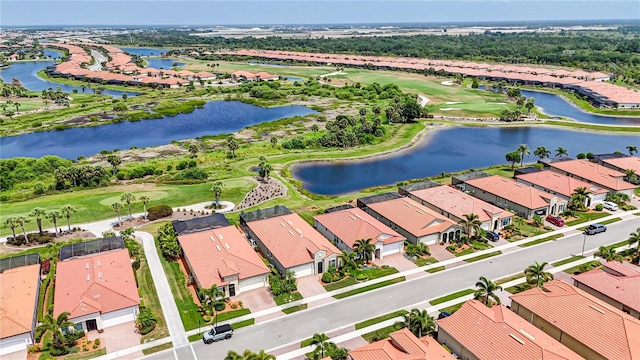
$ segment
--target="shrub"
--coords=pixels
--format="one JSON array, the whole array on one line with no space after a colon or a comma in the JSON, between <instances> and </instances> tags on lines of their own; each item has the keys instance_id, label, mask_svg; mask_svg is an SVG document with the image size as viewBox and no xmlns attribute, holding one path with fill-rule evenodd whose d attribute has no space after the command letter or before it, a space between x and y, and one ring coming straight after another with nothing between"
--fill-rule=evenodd
<instances>
[{"instance_id":1,"label":"shrub","mask_svg":"<svg viewBox=\"0 0 640 360\"><path fill-rule=\"evenodd\" d=\"M132 266L134 270L138 270L140 267L140 262L139 258L136 258L134 262L133 261Z\"/></svg>"},{"instance_id":2,"label":"shrub","mask_svg":"<svg viewBox=\"0 0 640 360\"><path fill-rule=\"evenodd\" d=\"M76 342L79 339L84 337L85 336L85 332L81 330L79 331L73 331L68 333L65 337L67 345L73 346Z\"/></svg>"},{"instance_id":3,"label":"shrub","mask_svg":"<svg viewBox=\"0 0 640 360\"><path fill-rule=\"evenodd\" d=\"M219 301L214 304L214 309L217 311L221 311L225 309L226 307L226 306L225 302L221 301Z\"/></svg>"},{"instance_id":4,"label":"shrub","mask_svg":"<svg viewBox=\"0 0 640 360\"><path fill-rule=\"evenodd\" d=\"M175 175L174 179L179 180L202 180L207 179L208 175L204 170L196 168L190 168L186 169Z\"/></svg>"},{"instance_id":5,"label":"shrub","mask_svg":"<svg viewBox=\"0 0 640 360\"><path fill-rule=\"evenodd\" d=\"M43 275L47 275L50 271L50 260L47 259L47 260L42 261L41 268L42 273Z\"/></svg>"},{"instance_id":6,"label":"shrub","mask_svg":"<svg viewBox=\"0 0 640 360\"><path fill-rule=\"evenodd\" d=\"M631 205L623 205L621 208L622 210L627 211L636 210L637 208L635 206Z\"/></svg>"},{"instance_id":7,"label":"shrub","mask_svg":"<svg viewBox=\"0 0 640 360\"><path fill-rule=\"evenodd\" d=\"M49 352L51 356L60 356L65 355L69 353L69 351L68 347L64 346L60 347L51 346L49 349Z\"/></svg>"},{"instance_id":8,"label":"shrub","mask_svg":"<svg viewBox=\"0 0 640 360\"><path fill-rule=\"evenodd\" d=\"M595 210L600 211L602 211L604 208L605 207L601 204L597 204L595 207Z\"/></svg>"},{"instance_id":9,"label":"shrub","mask_svg":"<svg viewBox=\"0 0 640 360\"><path fill-rule=\"evenodd\" d=\"M356 276L356 280L360 281L367 280L368 278L368 276L364 273L360 273Z\"/></svg>"},{"instance_id":10,"label":"shrub","mask_svg":"<svg viewBox=\"0 0 640 360\"><path fill-rule=\"evenodd\" d=\"M93 348L93 349L97 349L100 345L100 339L98 338L94 341Z\"/></svg>"},{"instance_id":11,"label":"shrub","mask_svg":"<svg viewBox=\"0 0 640 360\"><path fill-rule=\"evenodd\" d=\"M232 309L236 309L238 308L238 304L237 303L233 303L232 305L231 303L231 307Z\"/></svg>"},{"instance_id":12,"label":"shrub","mask_svg":"<svg viewBox=\"0 0 640 360\"><path fill-rule=\"evenodd\" d=\"M455 252L457 248L456 245L451 245L446 248L446 249L451 252Z\"/></svg>"},{"instance_id":13,"label":"shrub","mask_svg":"<svg viewBox=\"0 0 640 360\"><path fill-rule=\"evenodd\" d=\"M173 211L171 207L167 205L161 204L162 205L158 205L152 206L147 209L148 215L149 220L151 221L166 217L168 217L172 215Z\"/></svg>"},{"instance_id":14,"label":"shrub","mask_svg":"<svg viewBox=\"0 0 640 360\"><path fill-rule=\"evenodd\" d=\"M157 319L155 315L152 311L141 305L139 308L140 311L136 320L136 325L141 335L145 335L153 331L157 323Z\"/></svg>"},{"instance_id":15,"label":"shrub","mask_svg":"<svg viewBox=\"0 0 640 360\"><path fill-rule=\"evenodd\" d=\"M43 350L39 347L41 346L33 345L35 346L30 346L28 349L28 353L35 353L40 352Z\"/></svg>"},{"instance_id":16,"label":"shrub","mask_svg":"<svg viewBox=\"0 0 640 360\"><path fill-rule=\"evenodd\" d=\"M324 274L323 272L322 279L321 277L322 282L327 283L331 283L333 279L333 277L330 273L326 272Z\"/></svg>"}]
</instances>

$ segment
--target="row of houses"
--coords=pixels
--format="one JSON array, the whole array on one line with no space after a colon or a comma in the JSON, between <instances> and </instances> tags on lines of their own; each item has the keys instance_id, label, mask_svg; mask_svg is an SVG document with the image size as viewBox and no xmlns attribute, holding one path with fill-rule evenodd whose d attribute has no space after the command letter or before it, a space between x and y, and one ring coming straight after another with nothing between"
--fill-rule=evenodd
<instances>
[{"instance_id":1,"label":"row of houses","mask_svg":"<svg viewBox=\"0 0 640 360\"><path fill-rule=\"evenodd\" d=\"M433 338L428 336L418 338L407 329L389 333L389 338L349 351L350 360L396 360L407 359L422 360L445 359L486 360L505 359L536 360L568 359L602 359L631 360L640 359L640 296L640 267L627 263L607 262L602 270L596 269L573 277L575 286L558 280L549 281L541 288L536 288L511 296L511 306L495 305L491 309L478 300L467 301L452 315L436 321L437 333ZM446 351L440 344L446 346L451 352Z\"/></svg>"},{"instance_id":2,"label":"row of houses","mask_svg":"<svg viewBox=\"0 0 640 360\"><path fill-rule=\"evenodd\" d=\"M219 54L248 56L270 60L306 62L334 66L372 67L377 69L386 70L433 71L451 75L460 74L464 76L476 77L482 80L499 81L506 81L511 83L555 88L559 88L577 93L586 98L597 107L640 108L640 93L634 90L606 82L611 79L610 75L598 72L588 72L581 70L568 71L563 69L555 69L540 67L480 63L476 62L447 60L346 55L268 50L252 50L242 49L240 50L218 52Z\"/></svg>"},{"instance_id":3,"label":"row of houses","mask_svg":"<svg viewBox=\"0 0 640 360\"><path fill-rule=\"evenodd\" d=\"M278 80L280 76L264 72L253 73L248 71L243 70L239 70L231 74L231 76L234 80L238 82L255 81L269 81Z\"/></svg>"}]
</instances>

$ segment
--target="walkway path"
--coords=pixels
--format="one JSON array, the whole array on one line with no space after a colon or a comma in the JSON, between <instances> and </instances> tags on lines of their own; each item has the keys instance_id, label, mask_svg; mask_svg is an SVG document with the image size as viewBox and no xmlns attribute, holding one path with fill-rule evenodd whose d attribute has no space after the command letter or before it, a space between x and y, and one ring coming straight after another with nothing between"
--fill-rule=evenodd
<instances>
[{"instance_id":1,"label":"walkway path","mask_svg":"<svg viewBox=\"0 0 640 360\"><path fill-rule=\"evenodd\" d=\"M107 62L108 60L102 53L96 50L91 50L91 54L95 61L94 65L89 65L87 69L91 71L101 71L102 69L102 62Z\"/></svg>"}]
</instances>

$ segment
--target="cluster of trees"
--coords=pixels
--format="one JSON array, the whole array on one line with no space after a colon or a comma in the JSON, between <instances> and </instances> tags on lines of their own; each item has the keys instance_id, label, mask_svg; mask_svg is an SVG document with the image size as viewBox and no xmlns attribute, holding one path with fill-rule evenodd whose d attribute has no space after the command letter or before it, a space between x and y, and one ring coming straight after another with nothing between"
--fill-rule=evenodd
<instances>
[{"instance_id":1,"label":"cluster of trees","mask_svg":"<svg viewBox=\"0 0 640 360\"><path fill-rule=\"evenodd\" d=\"M242 354L239 354L234 351L229 351L223 360L276 360L276 356L269 354L265 353L264 350L260 350L258 353L254 353L249 350L245 350Z\"/></svg>"},{"instance_id":2,"label":"cluster of trees","mask_svg":"<svg viewBox=\"0 0 640 360\"><path fill-rule=\"evenodd\" d=\"M177 238L177 234L171 223L166 223L158 230L158 234L156 238L156 242L162 253L165 258L174 260L179 258L182 253L182 249L179 244Z\"/></svg>"},{"instance_id":3,"label":"cluster of trees","mask_svg":"<svg viewBox=\"0 0 640 360\"><path fill-rule=\"evenodd\" d=\"M67 94L63 92L60 87L57 87L55 91L51 88L46 89L41 91L41 96L47 108L49 101L53 101L56 104L61 104L67 106L69 105L69 99Z\"/></svg>"},{"instance_id":4,"label":"cluster of trees","mask_svg":"<svg viewBox=\"0 0 640 360\"><path fill-rule=\"evenodd\" d=\"M311 340L310 345L315 346L313 353L313 359L323 359L328 356L332 360L348 360L348 349L339 347L335 343L328 341L329 337L324 334L315 333Z\"/></svg>"},{"instance_id":5,"label":"cluster of trees","mask_svg":"<svg viewBox=\"0 0 640 360\"><path fill-rule=\"evenodd\" d=\"M5 191L13 189L15 185L29 182L35 180L41 182L51 178L55 171L62 168L67 168L72 166L74 162L55 156L44 156L38 159L32 158L22 158L0 159L0 191Z\"/></svg>"},{"instance_id":6,"label":"cluster of trees","mask_svg":"<svg viewBox=\"0 0 640 360\"><path fill-rule=\"evenodd\" d=\"M57 224L59 219L66 218L69 232L71 232L70 220L73 214L78 211L72 206L65 206L58 210L48 211L42 208L34 208L28 216L35 218L38 229L39 235L43 235L42 224L42 219L49 219L54 226L56 235L58 232ZM11 229L14 241L16 238L16 234L15 230L20 227L23 233L23 239L25 244L27 243L28 239L25 228L25 224L30 221L27 217L21 216L12 216L5 219L4 226Z\"/></svg>"},{"instance_id":7,"label":"cluster of trees","mask_svg":"<svg viewBox=\"0 0 640 360\"><path fill-rule=\"evenodd\" d=\"M506 154L505 157L506 161L512 164L512 169L518 161L522 167L524 158L529 156L531 153L529 146L526 144L520 144L517 149ZM548 150L545 146L539 146L533 151L533 155L537 157L540 160L551 157L552 151ZM553 153L555 158L556 157L560 158L569 156L568 150L559 145ZM587 153L580 153L576 155L577 159L593 159L594 155L591 151ZM627 179L635 180L629 182L635 182L637 174L632 169L627 171ZM628 150L629 156L633 156L638 151L636 146L630 145L625 147ZM615 152L615 154L621 154L620 150Z\"/></svg>"},{"instance_id":8,"label":"cluster of trees","mask_svg":"<svg viewBox=\"0 0 640 360\"><path fill-rule=\"evenodd\" d=\"M280 276L280 274L273 270L269 277L270 291L274 296L278 296L283 294L292 293L297 290L297 282L294 271L287 270L284 276Z\"/></svg>"}]
</instances>

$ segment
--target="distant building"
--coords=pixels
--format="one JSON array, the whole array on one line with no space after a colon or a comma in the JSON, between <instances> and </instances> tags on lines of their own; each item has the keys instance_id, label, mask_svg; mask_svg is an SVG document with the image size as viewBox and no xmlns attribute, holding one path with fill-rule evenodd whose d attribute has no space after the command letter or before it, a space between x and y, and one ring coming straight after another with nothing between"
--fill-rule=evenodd
<instances>
[{"instance_id":1,"label":"distant building","mask_svg":"<svg viewBox=\"0 0 640 360\"><path fill-rule=\"evenodd\" d=\"M609 191L596 185L556 172L547 170L520 175L516 175L516 181L554 195L559 196L568 201L577 188L582 187L586 188L588 193L584 204L588 207L592 205L603 202Z\"/></svg>"},{"instance_id":2,"label":"distant building","mask_svg":"<svg viewBox=\"0 0 640 360\"><path fill-rule=\"evenodd\" d=\"M573 160L560 162L550 163L549 168L553 171L594 184L613 192L620 192L632 197L636 186L624 180L625 173L585 160Z\"/></svg>"},{"instance_id":3,"label":"distant building","mask_svg":"<svg viewBox=\"0 0 640 360\"><path fill-rule=\"evenodd\" d=\"M637 185L640 184L640 157L621 155L620 156L612 157L604 158L606 157L594 157L597 163L604 166L622 173L625 173L625 180L628 182L633 183ZM626 175L627 170L633 170L635 174L635 182Z\"/></svg>"},{"instance_id":4,"label":"distant building","mask_svg":"<svg viewBox=\"0 0 640 360\"><path fill-rule=\"evenodd\" d=\"M448 352L433 338L426 336L418 338L406 328L390 333L388 338L364 346L353 350L349 351L350 360L452 360L455 358Z\"/></svg>"}]
</instances>

